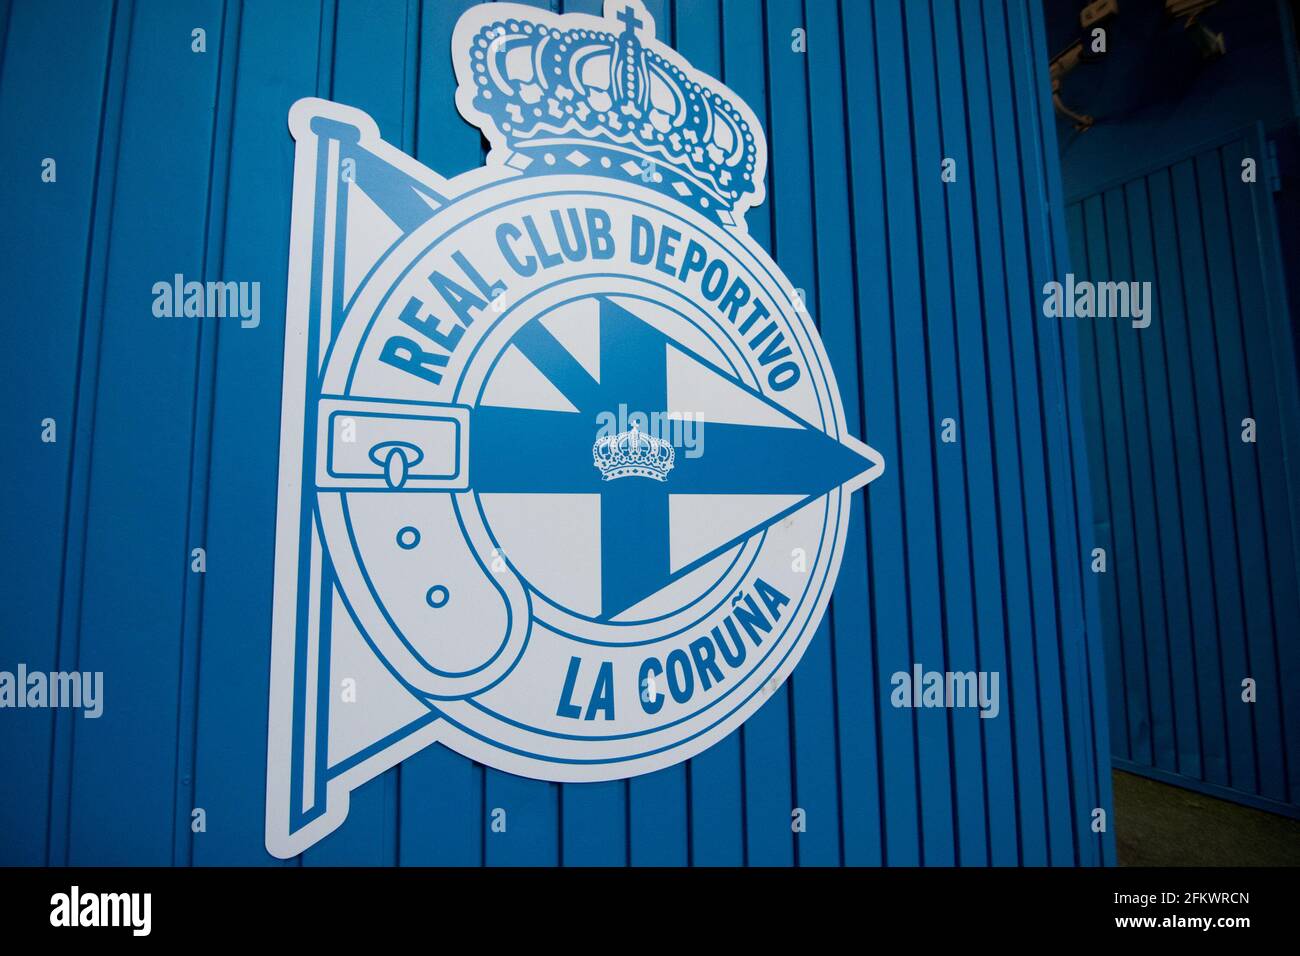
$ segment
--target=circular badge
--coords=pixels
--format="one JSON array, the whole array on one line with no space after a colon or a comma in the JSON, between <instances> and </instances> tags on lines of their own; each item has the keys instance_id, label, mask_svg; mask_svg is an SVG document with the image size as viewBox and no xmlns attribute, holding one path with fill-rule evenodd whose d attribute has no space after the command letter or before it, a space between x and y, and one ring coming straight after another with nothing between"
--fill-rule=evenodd
<instances>
[{"instance_id":1,"label":"circular badge","mask_svg":"<svg viewBox=\"0 0 1300 956\"><path fill-rule=\"evenodd\" d=\"M684 205L670 206L653 190L578 175L492 182L450 204L400 243L361 286L350 312L370 319L345 325L324 359L323 393L398 423L390 441L373 441L368 457L384 466L382 485L319 493L322 534L349 607L366 637L394 673L448 722L442 740L488 765L554 781L621 778L679 762L726 735L766 700L799 662L827 606L844 545L848 494L873 476L879 459L846 433L840 397L818 335L790 284L755 242Z\"/></svg>"}]
</instances>

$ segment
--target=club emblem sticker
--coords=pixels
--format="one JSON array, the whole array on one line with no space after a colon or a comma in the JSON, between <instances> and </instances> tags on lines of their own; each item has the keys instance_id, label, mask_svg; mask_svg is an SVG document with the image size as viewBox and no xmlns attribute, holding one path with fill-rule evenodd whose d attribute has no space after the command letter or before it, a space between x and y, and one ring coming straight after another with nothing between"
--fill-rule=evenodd
<instances>
[{"instance_id":1,"label":"club emblem sticker","mask_svg":"<svg viewBox=\"0 0 1300 956\"><path fill-rule=\"evenodd\" d=\"M655 24L639 0L607 0L603 16L558 15L501 2L470 8L458 22L452 42L458 109L491 143L486 167L447 180L386 143L364 112L320 99L299 100L288 117L296 148L278 491L268 760L267 849L281 858L297 854L343 823L351 790L436 741L492 768L553 782L625 779L681 762L726 736L764 703L798 663L826 610L845 544L849 495L884 472L881 456L846 432L840 395L816 328L791 283L746 231L745 212L763 201L767 142L749 106L654 38Z\"/></svg>"}]
</instances>

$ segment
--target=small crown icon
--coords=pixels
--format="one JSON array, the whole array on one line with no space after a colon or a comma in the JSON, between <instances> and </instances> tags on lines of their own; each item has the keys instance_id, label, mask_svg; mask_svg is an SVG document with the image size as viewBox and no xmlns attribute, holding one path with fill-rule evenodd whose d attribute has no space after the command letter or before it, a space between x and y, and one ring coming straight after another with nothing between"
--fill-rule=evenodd
<instances>
[{"instance_id":1,"label":"small crown icon","mask_svg":"<svg viewBox=\"0 0 1300 956\"><path fill-rule=\"evenodd\" d=\"M752 110L724 85L694 70L676 51L654 40L654 25L641 0L606 0L604 19L578 14L558 16L511 4L493 4L486 24L481 13L466 13L453 40L459 83L457 101L462 113L482 129L495 149L503 146L507 164L526 173L579 173L636 181L726 223L740 222L746 209L763 201L767 142Z\"/></svg>"},{"instance_id":2,"label":"small crown icon","mask_svg":"<svg viewBox=\"0 0 1300 956\"><path fill-rule=\"evenodd\" d=\"M674 468L675 452L670 442L640 431L638 423L634 421L630 430L611 436L601 436L593 445L593 464L602 472L602 480L608 481L628 477L645 477L666 482L668 473Z\"/></svg>"}]
</instances>

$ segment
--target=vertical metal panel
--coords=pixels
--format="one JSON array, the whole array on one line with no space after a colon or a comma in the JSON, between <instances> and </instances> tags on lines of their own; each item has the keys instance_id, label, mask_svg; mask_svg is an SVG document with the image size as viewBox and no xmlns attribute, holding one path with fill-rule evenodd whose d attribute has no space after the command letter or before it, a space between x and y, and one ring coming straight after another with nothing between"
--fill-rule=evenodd
<instances>
[{"instance_id":1,"label":"vertical metal panel","mask_svg":"<svg viewBox=\"0 0 1300 956\"><path fill-rule=\"evenodd\" d=\"M1057 416L1063 415L1066 428L1048 429L1049 442L1057 448L1052 483L1057 494L1058 548L1062 556L1058 572L1068 582L1072 566L1079 580L1079 587L1061 586L1064 679L1070 723L1070 750L1075 773L1075 798L1092 798L1095 811L1112 806L1111 770L1108 758L1109 726L1103 643L1100 639L1101 605L1095 576L1086 561L1072 561L1070 556L1088 553L1084 542L1091 540L1093 523L1092 478L1084 443L1083 374L1079 352L1074 339L1052 324L1039 325L1047 367L1053 370L1045 378L1045 390L1054 397ZM1051 151L1052 136L1040 132L1029 144L1038 148L1047 201L1036 206L1057 276L1069 273L1070 257L1061 170ZM1038 84L1037 130L1055 126L1055 108L1049 85ZM1030 4L1031 34L1039 44L1043 35L1043 8ZM1100 860L1109 866L1115 863L1115 841L1109 838L1101 840ZM1020 58L1032 75L1034 57L1031 50L1022 49ZM1073 504L1073 521L1067 518Z\"/></svg>"},{"instance_id":2,"label":"vertical metal panel","mask_svg":"<svg viewBox=\"0 0 1300 956\"><path fill-rule=\"evenodd\" d=\"M1106 463L1097 476L1097 543L1111 551L1111 566L1102 586L1110 598L1105 630L1112 671L1116 762L1121 766L1292 815L1300 815L1297 787L1300 747L1294 702L1299 678L1293 636L1297 626L1296 476L1286 463L1296 454L1296 363L1267 177L1250 184L1241 178L1243 158L1267 156L1262 130L1250 129L1070 204L1070 222L1081 278L1151 280L1155 289L1154 320L1150 328L1134 329L1126 320L1079 320L1082 353L1096 372L1083 391L1093 410L1087 436L1092 460ZM1246 418L1257 422L1258 441L1241 441ZM1245 678L1256 681L1256 701L1242 700Z\"/></svg>"},{"instance_id":3,"label":"vertical metal panel","mask_svg":"<svg viewBox=\"0 0 1300 956\"><path fill-rule=\"evenodd\" d=\"M942 116L946 111L950 120L960 97L954 89L948 109L939 93L939 71L950 72L958 64L941 60L936 49L936 28L923 6L907 6L908 51L911 67L921 81L913 84L913 102L935 102L937 110L914 110L913 117L926 301L927 359L930 380L932 421L958 417L961 401L955 339L954 282L944 184L934 174L932 156L942 153ZM935 462L938 509L938 555L942 581L946 669L961 671L976 670L970 547L968 541L968 510L961 444L936 446ZM953 794L957 849L951 862L987 860L985 796L981 788L957 787ZM952 747L951 772L957 779L974 779L983 772L978 714L967 709L949 712L948 727Z\"/></svg>"},{"instance_id":4,"label":"vertical metal panel","mask_svg":"<svg viewBox=\"0 0 1300 956\"><path fill-rule=\"evenodd\" d=\"M279 390L283 364L281 331L261 337L258 330L218 328L209 443L208 508L203 543L209 553L238 556L233 560L210 561L203 577L192 806L203 807L212 821L221 821L222 840L207 840L190 832L188 807L177 805L178 822L186 835L178 861L209 865L279 862L263 852L262 800L264 747L256 738L265 728L265 716L250 703L269 693L269 670L249 665L248 629L270 619L275 489L262 478L278 466L279 415L264 397ZM232 59L234 83L229 149L222 276L267 276L275 263L288 261L288 237L281 225L290 214L290 190L283 171L292 163L293 151L280 129L286 110L303 89L317 89L318 47L328 49L329 25L315 2L246 5L229 15L238 32L238 47ZM284 282L262 280L263 315L281 315L285 305ZM297 43L284 44L286 34L298 37ZM249 701L247 706L231 706L231 701Z\"/></svg>"},{"instance_id":5,"label":"vertical metal panel","mask_svg":"<svg viewBox=\"0 0 1300 956\"><path fill-rule=\"evenodd\" d=\"M170 273L204 273L215 148L214 113L194 104L215 102L221 54L196 58L185 43L157 43L160 36L188 36L194 20L207 24L215 48L221 39L223 10L218 2L187 9L151 4L136 5L118 25L131 31L124 66L125 90L116 132L117 167L107 206L106 265L100 303L88 322L102 315L93 400L95 426L90 440L77 656L83 669L113 671L116 701L99 720L71 721L69 807L65 854L68 863L171 863L174 834L173 814L180 721L178 686L182 674L189 520L201 335L197 324L158 322L141 301L141 292ZM138 211L150 208L167 209L168 229ZM106 821L133 820L129 843ZM132 760L120 759L123 740L132 741Z\"/></svg>"},{"instance_id":6,"label":"vertical metal panel","mask_svg":"<svg viewBox=\"0 0 1300 956\"><path fill-rule=\"evenodd\" d=\"M880 161L879 81L875 69L876 34L873 11L862 5L842 5L846 72L846 118L849 134L849 154L860 362L864 416L863 437L890 462L899 462L892 322L862 321L861 317L890 315L887 247L880 232L884 219L883 173ZM871 496L865 496L870 626L859 630L860 639L871 639L876 663L876 683L872 688L880 735L876 757L880 792L881 860L905 866L920 863L915 730L910 713L886 706L879 692L888 662L909 659L906 611L899 600L905 593L904 537L900 482L892 479L878 482ZM832 601L832 615L839 606L839 594Z\"/></svg>"},{"instance_id":7,"label":"vertical metal panel","mask_svg":"<svg viewBox=\"0 0 1300 956\"><path fill-rule=\"evenodd\" d=\"M977 291L981 288L980 237L975 221L975 190L986 184L992 160L974 134L982 115L980 61L982 45L977 10L959 10L956 2L936 5L936 52L938 67L943 146L974 188L947 191L948 223L953 289L968 292L954 295L954 325L957 343L957 375L960 382L967 512L974 607L974 666L980 669L1002 669L1004 622L996 481L994 468L982 300ZM990 771L986 776L988 860L996 864L1016 862L1018 850L1015 784L1011 771L1011 741L1008 721L981 721L980 731L984 762Z\"/></svg>"},{"instance_id":8,"label":"vertical metal panel","mask_svg":"<svg viewBox=\"0 0 1300 956\"><path fill-rule=\"evenodd\" d=\"M845 403L846 422L849 432L861 435L861 373L857 331L858 287L849 279L855 275L854 209L842 199L849 194L849 132L846 122L848 25L838 21L834 2L820 0L807 6L810 21L827 24L835 36L819 40L815 54L808 59L811 137L817 148L812 152L817 296L820 330L844 395L855 397ZM832 664L835 677L834 695L840 811L839 843L846 865L878 865L882 859L879 771L876 747L878 718L873 687L878 686L869 626L870 607L863 499L852 497L846 551L858 559L846 562L836 583L829 615Z\"/></svg>"},{"instance_id":9,"label":"vertical metal panel","mask_svg":"<svg viewBox=\"0 0 1300 956\"><path fill-rule=\"evenodd\" d=\"M103 226L93 218L102 156L101 140L113 35L111 9L93 10L75 37L50 29L47 17L66 17L72 9L52 4L44 10L21 4L3 9L5 42L0 79L0 113L10 125L0 157L0 173L8 184L3 206L10 236L25 236L26 269L4 269L4 324L10 346L0 351L0 398L3 444L11 449L27 448L43 419L55 419L57 441L21 457L21 479L6 481L13 505L0 511L0 564L5 582L4 648L12 661L52 662L72 656L62 649L61 611L66 586L76 590L77 582L64 580L65 554L73 547L64 520L80 470L74 469L81 373L79 350L89 277L98 258L90 251ZM65 822L52 814L50 754L56 738L56 713L30 713L8 719L3 737L5 770L25 771L0 773L0 828L14 863L42 863L46 855L46 833ZM55 159L61 182L55 194L34 173L46 157ZM42 114L62 117L56 129L37 122ZM10 470L20 463L6 453Z\"/></svg>"},{"instance_id":10,"label":"vertical metal panel","mask_svg":"<svg viewBox=\"0 0 1300 956\"><path fill-rule=\"evenodd\" d=\"M771 147L768 202L750 215L750 231L802 291L831 353L851 429L885 454L887 474L853 502L846 553L829 613L793 679L733 736L688 763L626 782L562 786L500 774L434 745L354 793L346 823L298 860L307 864L1093 864L1113 860L1113 841L1091 830L1093 807L1110 808L1097 601L1085 564L1093 532L1081 423L1100 420L1079 397L1076 343L1038 318L1037 288L1068 267L1038 9L1026 0L837 2L833 0L658 0L650 5L660 36L747 98L765 125ZM40 235L5 264L6 320L21 344L5 358L5 423L27 476L5 521L6 540L32 540L31 565L5 557L20 598L8 605L0 662L107 670L111 705L100 722L34 713L0 715L6 765L18 754L37 774L4 774L0 828L7 861L273 863L261 845L275 473L292 153L286 111L298 96L324 95L369 111L385 136L447 176L482 163L480 136L455 114L448 38L465 2L310 0L100 4L68 45L57 7L17 0L7 21L0 87L0 123L25 132L0 146L11 236ZM149 316L149 287L176 274L261 281L263 324L254 330ZM891 707L890 676L912 668L999 671L1003 713ZM38 182L44 149L67 154L56 192ZM46 410L60 419L60 444L46 448L31 438ZM53 87L39 79L46 48L71 66ZM207 548L208 572L189 574L188 551ZM190 53L189 31L208 29L208 53ZM939 421L954 418L960 441L938 442ZM599 0L565 0L553 9L594 12ZM207 833L190 832L191 808L207 811ZM791 832L793 808L807 811L807 833ZM956 160L957 182L940 181L943 158ZM49 314L47 324L29 324L18 309ZM504 834L489 828L496 809L508 814ZM807 30L807 53L792 46L795 29Z\"/></svg>"}]
</instances>

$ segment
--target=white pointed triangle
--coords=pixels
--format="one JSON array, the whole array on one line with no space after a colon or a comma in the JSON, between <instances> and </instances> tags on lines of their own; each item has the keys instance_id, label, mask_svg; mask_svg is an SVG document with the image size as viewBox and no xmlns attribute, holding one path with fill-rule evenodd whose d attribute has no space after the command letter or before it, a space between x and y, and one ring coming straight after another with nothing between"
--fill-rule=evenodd
<instances>
[{"instance_id":1,"label":"white pointed triangle","mask_svg":"<svg viewBox=\"0 0 1300 956\"><path fill-rule=\"evenodd\" d=\"M348 302L358 286L378 259L403 236L402 231L354 181L347 184L346 231L344 290L344 301Z\"/></svg>"},{"instance_id":2,"label":"white pointed triangle","mask_svg":"<svg viewBox=\"0 0 1300 956\"><path fill-rule=\"evenodd\" d=\"M334 766L423 717L428 717L428 707L416 696L406 691L359 632L337 591L332 588L333 610L329 635L330 687L337 688L345 678L353 680L361 699L386 701L383 707L330 707L328 713L328 762Z\"/></svg>"},{"instance_id":3,"label":"white pointed triangle","mask_svg":"<svg viewBox=\"0 0 1300 956\"><path fill-rule=\"evenodd\" d=\"M673 573L735 539L739 538L808 497L798 494L761 495L757 494L729 495L725 494L669 494L670 566Z\"/></svg>"},{"instance_id":4,"label":"white pointed triangle","mask_svg":"<svg viewBox=\"0 0 1300 956\"><path fill-rule=\"evenodd\" d=\"M805 427L799 422L717 371L675 347L669 347L667 357L667 394L669 418L695 416L706 422L789 428Z\"/></svg>"},{"instance_id":5,"label":"white pointed triangle","mask_svg":"<svg viewBox=\"0 0 1300 956\"><path fill-rule=\"evenodd\" d=\"M436 211L442 208L444 204L434 197L426 193L421 190L417 189L416 194L431 210Z\"/></svg>"},{"instance_id":6,"label":"white pointed triangle","mask_svg":"<svg viewBox=\"0 0 1300 956\"><path fill-rule=\"evenodd\" d=\"M535 410L549 410L576 413L577 409L516 346L511 345L502 353L497 370L488 379L481 403L485 405Z\"/></svg>"},{"instance_id":7,"label":"white pointed triangle","mask_svg":"<svg viewBox=\"0 0 1300 956\"><path fill-rule=\"evenodd\" d=\"M589 297L569 304L561 309L547 315L540 320L542 324L598 383L600 379L599 351L600 347L600 303L598 299Z\"/></svg>"}]
</instances>

